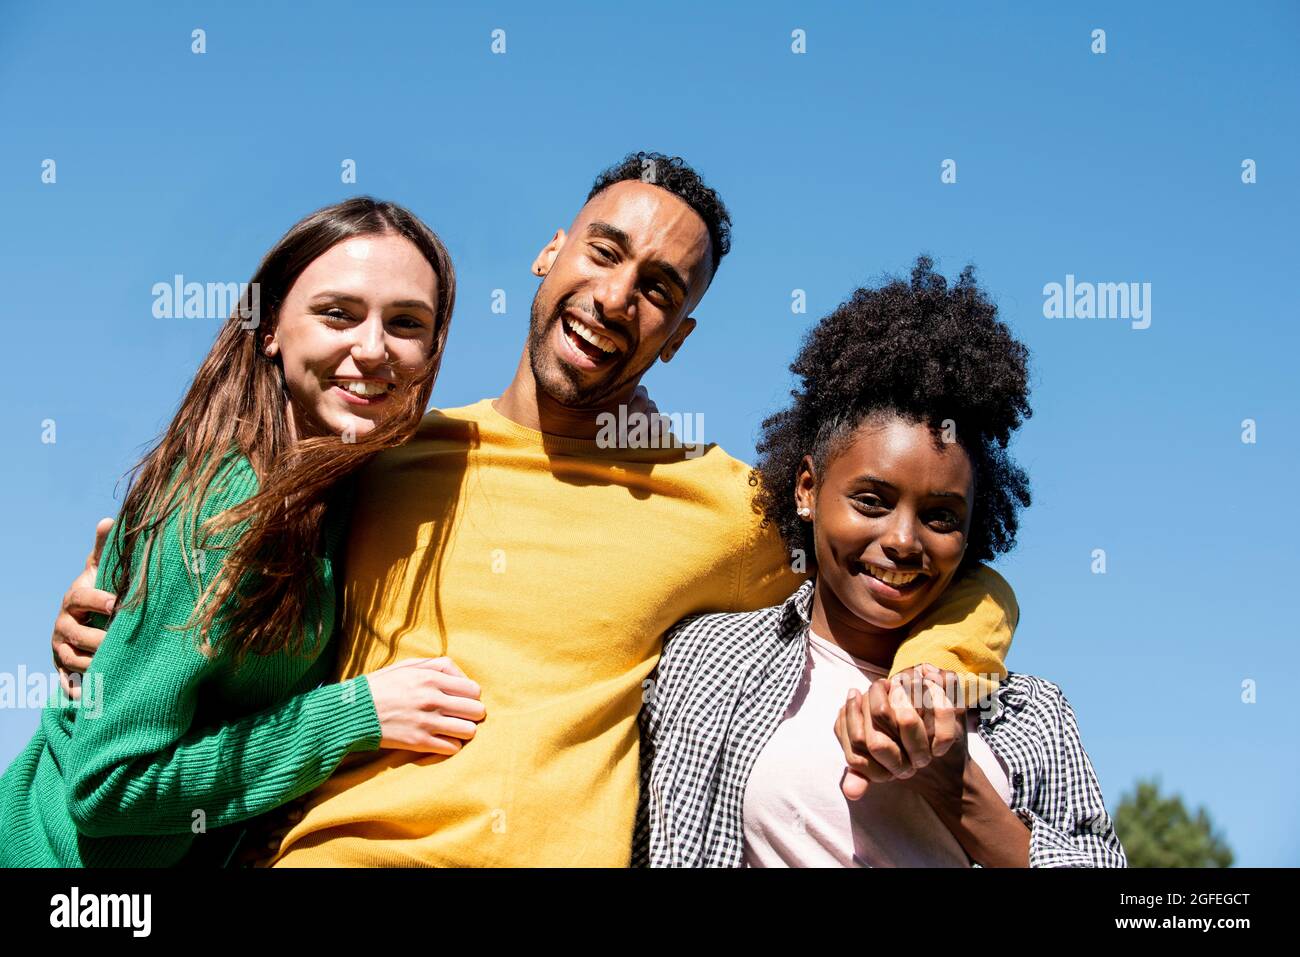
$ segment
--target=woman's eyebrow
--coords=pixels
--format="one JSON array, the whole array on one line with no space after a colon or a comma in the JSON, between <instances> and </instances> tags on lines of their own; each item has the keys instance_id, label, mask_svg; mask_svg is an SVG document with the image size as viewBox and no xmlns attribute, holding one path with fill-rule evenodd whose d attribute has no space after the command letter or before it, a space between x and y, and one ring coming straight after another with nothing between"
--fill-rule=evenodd
<instances>
[{"instance_id":1,"label":"woman's eyebrow","mask_svg":"<svg viewBox=\"0 0 1300 957\"><path fill-rule=\"evenodd\" d=\"M311 296L311 302L330 301L348 302L359 305L365 305L365 301L360 297L348 293L329 291L324 291ZM386 305L391 307L414 308L421 309L431 314L436 311L426 301L414 299L392 301Z\"/></svg>"},{"instance_id":2,"label":"woman's eyebrow","mask_svg":"<svg viewBox=\"0 0 1300 957\"><path fill-rule=\"evenodd\" d=\"M964 494L954 491L931 491L927 493L927 497L934 498L942 498L955 499L963 503L967 502ZM892 483L882 478L870 475L862 475L857 481L882 486L897 491L897 487Z\"/></svg>"},{"instance_id":3,"label":"woman's eyebrow","mask_svg":"<svg viewBox=\"0 0 1300 957\"><path fill-rule=\"evenodd\" d=\"M434 310L427 302L420 300L398 300L388 304L389 306L405 308L415 308L422 309L433 315Z\"/></svg>"},{"instance_id":4,"label":"woman's eyebrow","mask_svg":"<svg viewBox=\"0 0 1300 957\"><path fill-rule=\"evenodd\" d=\"M311 297L312 301L326 300L347 302L359 304L364 304L364 300L357 296L347 293L331 291L323 291L315 294Z\"/></svg>"},{"instance_id":5,"label":"woman's eyebrow","mask_svg":"<svg viewBox=\"0 0 1300 957\"><path fill-rule=\"evenodd\" d=\"M965 504L966 499L965 495L961 493L953 491L932 491L928 493L928 497L935 498L940 498L955 499Z\"/></svg>"}]
</instances>

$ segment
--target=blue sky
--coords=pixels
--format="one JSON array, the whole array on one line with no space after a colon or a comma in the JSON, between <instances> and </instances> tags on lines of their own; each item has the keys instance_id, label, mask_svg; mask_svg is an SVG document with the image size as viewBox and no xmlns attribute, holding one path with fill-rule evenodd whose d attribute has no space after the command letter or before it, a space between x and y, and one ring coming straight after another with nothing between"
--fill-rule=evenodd
<instances>
[{"instance_id":1,"label":"blue sky","mask_svg":"<svg viewBox=\"0 0 1300 957\"><path fill-rule=\"evenodd\" d=\"M1018 591L1023 617L1009 665L1059 682L1072 702L1110 806L1144 774L1209 810L1244 866L1300 864L1297 754L1284 695L1297 658L1293 592L1300 548L1286 518L1300 461L1296 376L1295 225L1300 214L1294 3L1145 5L1092 2L1086 12L1044 4L745 4L743 10L667 1L650 5L322 4L306 19L293 4L177 3L144 8L10 5L0 16L0 192L9 228L0 234L9 410L0 420L5 549L0 550L0 672L49 668L49 633L60 596L84 558L96 518L116 511L119 479L166 420L217 330L213 320L153 318L151 287L158 281L247 281L263 252L303 213L357 192L399 201L424 217L448 243L459 271L459 303L434 403L451 407L499 393L514 370L536 281L527 269L538 248L576 212L596 172L632 149L681 153L721 192L735 216L734 249L697 314L701 324L677 359L646 378L661 410L704 414L705 437L748 460L760 418L783 403L800 334L853 289L930 252L949 276L970 261L1033 356L1035 413L1014 446L1035 485L1017 551L997 564ZM1043 317L1043 287L1070 274L1082 281L1151 283L1151 323ZM0 764L7 764L36 727L34 710L0 709ZM791 313L793 289L806 290L808 313ZM343 160L356 160L356 185L339 181ZM492 313L492 290L506 290L507 314ZM806 30L806 54L791 52L792 30ZM1257 183L1242 184L1241 162L1256 161ZM1093 549L1106 550L1106 574L1091 572ZM193 29L205 29L207 52L191 53ZM940 182L943 160L957 162L957 182ZM506 53L491 53L492 30L505 30ZM41 183L43 160L55 159L57 182ZM1106 30L1106 53L1090 52L1095 28ZM1243 444L1241 421L1250 418L1258 440ZM42 442L44 420L55 420L56 442ZM1242 702L1243 681L1255 681L1255 703Z\"/></svg>"}]
</instances>

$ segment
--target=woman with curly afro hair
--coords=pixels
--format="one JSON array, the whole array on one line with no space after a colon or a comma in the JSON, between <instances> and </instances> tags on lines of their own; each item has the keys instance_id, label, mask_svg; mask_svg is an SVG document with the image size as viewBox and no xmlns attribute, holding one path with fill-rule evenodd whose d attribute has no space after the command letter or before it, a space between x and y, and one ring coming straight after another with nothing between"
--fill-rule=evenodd
<instances>
[{"instance_id":1,"label":"woman with curly afro hair","mask_svg":"<svg viewBox=\"0 0 1300 957\"><path fill-rule=\"evenodd\" d=\"M812 575L783 605L751 613L704 615L681 622L670 635L642 713L642 796L633 863L662 866L1122 866L1126 863L1068 702L1054 683L1011 671L994 689L959 677L947 662L922 661L900 672L895 655L918 623L950 589L997 575L982 564L1014 547L1018 511L1030 503L1027 475L1008 456L1008 439L1029 415L1028 352L1004 324L968 266L951 285L921 256L909 277L859 289L810 331L791 369L801 381L789 407L765 420L759 450L757 506Z\"/></svg>"}]
</instances>

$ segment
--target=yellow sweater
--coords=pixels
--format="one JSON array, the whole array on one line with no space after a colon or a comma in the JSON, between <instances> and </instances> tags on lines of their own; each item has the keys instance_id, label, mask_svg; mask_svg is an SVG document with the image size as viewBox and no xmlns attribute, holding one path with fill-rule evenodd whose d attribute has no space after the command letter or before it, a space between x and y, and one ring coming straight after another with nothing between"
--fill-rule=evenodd
<instances>
[{"instance_id":1,"label":"yellow sweater","mask_svg":"<svg viewBox=\"0 0 1300 957\"><path fill-rule=\"evenodd\" d=\"M715 446L692 458L675 449L599 449L596 442L550 436L518 426L483 400L466 408L428 413L412 442L379 456L361 476L347 551L339 679L370 672L403 658L449 655L481 688L487 715L473 740L451 758L390 749L352 756L306 800L304 817L284 836L276 866L625 866L629 862L638 784L638 715L644 683L656 665L664 632L685 616L703 612L752 610L783 602L800 581L778 536L753 512L749 468ZM982 572L968 584L951 589L938 613L948 618L904 643L899 658L1000 675L1017 613L1011 592L993 572Z\"/></svg>"}]
</instances>

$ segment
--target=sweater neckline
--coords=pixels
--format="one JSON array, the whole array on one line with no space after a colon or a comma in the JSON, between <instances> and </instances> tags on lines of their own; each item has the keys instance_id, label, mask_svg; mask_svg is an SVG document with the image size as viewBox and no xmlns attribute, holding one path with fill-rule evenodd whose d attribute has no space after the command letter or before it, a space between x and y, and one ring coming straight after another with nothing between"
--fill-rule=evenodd
<instances>
[{"instance_id":1,"label":"sweater neckline","mask_svg":"<svg viewBox=\"0 0 1300 957\"><path fill-rule=\"evenodd\" d=\"M537 447L560 448L594 454L602 450L596 439L583 439L547 433L522 425L507 417L496 408L495 403L501 397L482 399L478 405L482 407L484 416L500 429Z\"/></svg>"}]
</instances>

